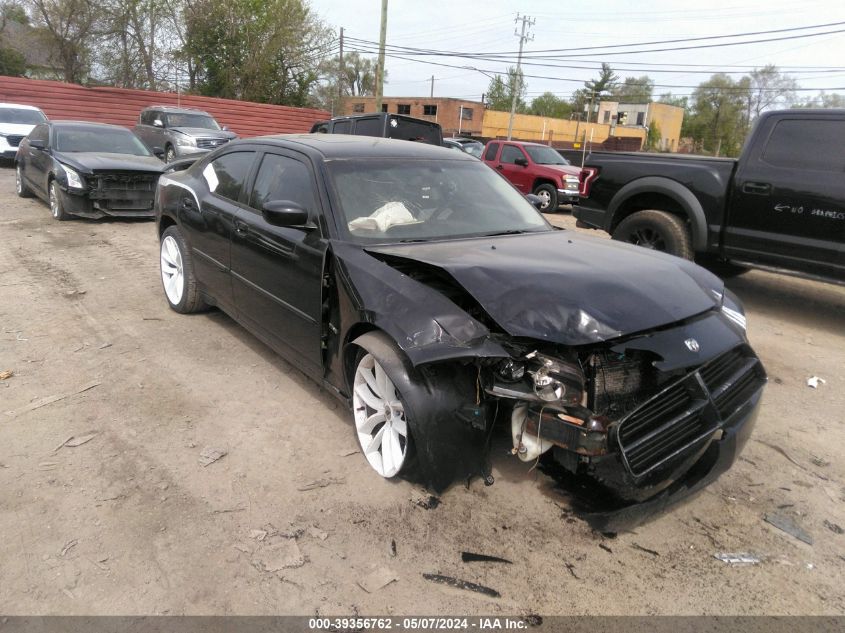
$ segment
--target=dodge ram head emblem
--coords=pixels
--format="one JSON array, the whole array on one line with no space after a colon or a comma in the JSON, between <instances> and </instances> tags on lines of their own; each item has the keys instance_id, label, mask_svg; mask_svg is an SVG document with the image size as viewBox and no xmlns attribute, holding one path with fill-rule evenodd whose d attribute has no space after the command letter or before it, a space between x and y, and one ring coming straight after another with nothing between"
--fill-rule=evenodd
<instances>
[{"instance_id":1,"label":"dodge ram head emblem","mask_svg":"<svg viewBox=\"0 0 845 633\"><path fill-rule=\"evenodd\" d=\"M684 341L686 346L691 352L696 353L700 350L700 346L697 340L693 338L689 338Z\"/></svg>"}]
</instances>

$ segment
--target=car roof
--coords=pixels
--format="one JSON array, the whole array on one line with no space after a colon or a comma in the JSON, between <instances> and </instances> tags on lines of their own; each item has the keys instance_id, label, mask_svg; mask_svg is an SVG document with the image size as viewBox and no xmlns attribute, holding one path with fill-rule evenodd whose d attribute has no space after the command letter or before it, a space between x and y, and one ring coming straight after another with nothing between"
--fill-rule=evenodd
<instances>
[{"instance_id":1,"label":"car roof","mask_svg":"<svg viewBox=\"0 0 845 633\"><path fill-rule=\"evenodd\" d=\"M470 162L477 162L473 157L465 153L457 153L450 149L428 143L355 135L313 133L266 136L238 140L228 143L227 147L253 143L269 144L282 147L295 145L297 149L319 155L325 159L364 158L397 158L466 160Z\"/></svg>"},{"instance_id":2,"label":"car roof","mask_svg":"<svg viewBox=\"0 0 845 633\"><path fill-rule=\"evenodd\" d=\"M19 109L37 111L41 112L41 109L37 107L29 105L9 103L0 103L0 108L9 109Z\"/></svg>"}]
</instances>

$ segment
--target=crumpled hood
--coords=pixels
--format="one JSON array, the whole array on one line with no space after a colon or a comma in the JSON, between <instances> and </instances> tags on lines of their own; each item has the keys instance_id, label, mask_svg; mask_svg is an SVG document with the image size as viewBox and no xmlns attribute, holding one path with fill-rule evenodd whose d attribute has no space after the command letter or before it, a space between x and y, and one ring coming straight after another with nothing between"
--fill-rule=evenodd
<instances>
[{"instance_id":1,"label":"crumpled hood","mask_svg":"<svg viewBox=\"0 0 845 633\"><path fill-rule=\"evenodd\" d=\"M105 153L99 152L57 152L53 155L58 161L84 173L92 173L98 171L109 171L113 170L128 171L162 172L165 164L155 156L139 156L128 154Z\"/></svg>"},{"instance_id":2,"label":"crumpled hood","mask_svg":"<svg viewBox=\"0 0 845 633\"><path fill-rule=\"evenodd\" d=\"M689 261L616 241L586 236L567 231L550 232L448 241L365 247L366 252L389 263L391 257L420 262L444 270L470 294L499 326L512 336L534 338L566 345L580 345L608 340L661 327L705 312L720 305L723 284L717 277Z\"/></svg>"},{"instance_id":3,"label":"crumpled hood","mask_svg":"<svg viewBox=\"0 0 845 633\"><path fill-rule=\"evenodd\" d=\"M197 138L229 139L230 140L236 138L236 134L230 131L215 130L204 128L178 127L172 127L168 129L174 131Z\"/></svg>"}]
</instances>

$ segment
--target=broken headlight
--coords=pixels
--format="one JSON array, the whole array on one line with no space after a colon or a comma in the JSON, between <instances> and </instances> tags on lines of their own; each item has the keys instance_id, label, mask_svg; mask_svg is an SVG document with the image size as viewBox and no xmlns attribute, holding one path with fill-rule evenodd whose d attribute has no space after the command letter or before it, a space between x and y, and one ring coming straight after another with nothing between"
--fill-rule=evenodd
<instances>
[{"instance_id":1,"label":"broken headlight","mask_svg":"<svg viewBox=\"0 0 845 633\"><path fill-rule=\"evenodd\" d=\"M527 371L531 378L535 395L540 399L548 402L561 401L567 403L580 403L584 390L584 374L577 362L570 362L537 353L530 355L530 364Z\"/></svg>"}]
</instances>

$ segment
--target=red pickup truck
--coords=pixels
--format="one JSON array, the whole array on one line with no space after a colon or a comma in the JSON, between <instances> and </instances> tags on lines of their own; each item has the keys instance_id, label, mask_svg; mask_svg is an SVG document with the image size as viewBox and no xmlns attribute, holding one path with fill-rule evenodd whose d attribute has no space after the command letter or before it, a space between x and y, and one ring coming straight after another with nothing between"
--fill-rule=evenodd
<instances>
[{"instance_id":1,"label":"red pickup truck","mask_svg":"<svg viewBox=\"0 0 845 633\"><path fill-rule=\"evenodd\" d=\"M501 173L518 189L525 194L533 193L541 198L542 204L539 210L547 212L555 211L560 204L574 204L578 202L579 190L578 177L581 169L573 166L551 147L537 143L493 140L487 143L482 157L483 161Z\"/></svg>"}]
</instances>

